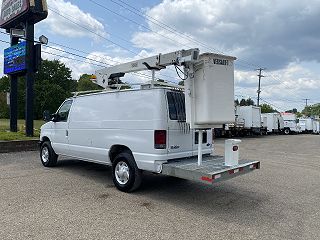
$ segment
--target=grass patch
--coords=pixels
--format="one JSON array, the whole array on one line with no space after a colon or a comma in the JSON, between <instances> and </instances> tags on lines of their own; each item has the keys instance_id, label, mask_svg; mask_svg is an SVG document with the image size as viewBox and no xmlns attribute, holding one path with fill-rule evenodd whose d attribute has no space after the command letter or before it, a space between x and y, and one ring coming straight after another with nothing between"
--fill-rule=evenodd
<instances>
[{"instance_id":1,"label":"grass patch","mask_svg":"<svg viewBox=\"0 0 320 240\"><path fill-rule=\"evenodd\" d=\"M30 138L25 136L25 120L19 119L18 122L18 131L17 133L8 131L10 130L10 120L8 119L0 119L0 140L4 141L21 140L26 140L37 139L40 135L40 128L44 123L44 121L42 120L34 120L34 137Z\"/></svg>"}]
</instances>

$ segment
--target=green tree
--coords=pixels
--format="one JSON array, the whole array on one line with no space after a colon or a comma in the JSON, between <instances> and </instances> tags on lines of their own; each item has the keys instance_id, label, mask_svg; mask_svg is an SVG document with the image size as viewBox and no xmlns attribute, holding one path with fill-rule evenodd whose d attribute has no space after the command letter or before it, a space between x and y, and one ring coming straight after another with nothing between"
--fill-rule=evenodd
<instances>
[{"instance_id":1,"label":"green tree","mask_svg":"<svg viewBox=\"0 0 320 240\"><path fill-rule=\"evenodd\" d=\"M35 84L34 88L35 92L34 111L34 118L38 119L42 118L42 114L44 110L48 110L51 112L55 112L57 109L66 98L71 96L71 92L76 91L77 87L76 81L72 79L71 70L58 60L44 60L39 71L35 75ZM23 92L26 91L22 88Z\"/></svg>"},{"instance_id":2,"label":"green tree","mask_svg":"<svg viewBox=\"0 0 320 240\"><path fill-rule=\"evenodd\" d=\"M293 108L293 109L285 111L287 113L295 113L296 114L298 112L296 108Z\"/></svg>"},{"instance_id":3,"label":"green tree","mask_svg":"<svg viewBox=\"0 0 320 240\"><path fill-rule=\"evenodd\" d=\"M273 109L272 106L271 106L268 104L262 104L260 105L261 109L261 113L268 113L277 112L277 110Z\"/></svg>"},{"instance_id":4,"label":"green tree","mask_svg":"<svg viewBox=\"0 0 320 240\"><path fill-rule=\"evenodd\" d=\"M104 89L98 85L94 83L90 80L92 75L84 74L80 76L77 86L77 91L86 91L95 90L99 90Z\"/></svg>"},{"instance_id":5,"label":"green tree","mask_svg":"<svg viewBox=\"0 0 320 240\"><path fill-rule=\"evenodd\" d=\"M307 116L320 116L320 103L317 103L319 104L315 104L310 106L304 107L306 108L302 111L302 115L303 114Z\"/></svg>"},{"instance_id":6,"label":"green tree","mask_svg":"<svg viewBox=\"0 0 320 240\"><path fill-rule=\"evenodd\" d=\"M246 100L245 99L241 99L240 102L240 106L246 106Z\"/></svg>"},{"instance_id":7,"label":"green tree","mask_svg":"<svg viewBox=\"0 0 320 240\"><path fill-rule=\"evenodd\" d=\"M254 101L250 98L249 97L246 101L246 106L248 106L255 105Z\"/></svg>"},{"instance_id":8,"label":"green tree","mask_svg":"<svg viewBox=\"0 0 320 240\"><path fill-rule=\"evenodd\" d=\"M241 99L239 104L241 105L239 106L250 106L255 104L253 100L251 98L245 99L243 98Z\"/></svg>"},{"instance_id":9,"label":"green tree","mask_svg":"<svg viewBox=\"0 0 320 240\"><path fill-rule=\"evenodd\" d=\"M71 74L71 70L58 60L43 60L42 64L39 70L35 75L34 90L34 119L41 119L44 110L48 110L51 112L55 112L60 105L66 98L71 96L71 92L76 91L76 81L72 80ZM25 118L25 100L26 96L25 91L25 77L18 78L18 118Z\"/></svg>"},{"instance_id":10,"label":"green tree","mask_svg":"<svg viewBox=\"0 0 320 240\"><path fill-rule=\"evenodd\" d=\"M0 118L8 118L9 116L9 107L7 104L7 98L6 93L10 91L10 82L8 77L6 76L4 76L0 78Z\"/></svg>"}]
</instances>

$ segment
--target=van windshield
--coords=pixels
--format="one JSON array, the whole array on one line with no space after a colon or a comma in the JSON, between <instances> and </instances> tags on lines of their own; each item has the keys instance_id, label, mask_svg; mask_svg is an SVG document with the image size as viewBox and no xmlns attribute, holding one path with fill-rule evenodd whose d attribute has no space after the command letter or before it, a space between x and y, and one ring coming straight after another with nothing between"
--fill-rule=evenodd
<instances>
[{"instance_id":1,"label":"van windshield","mask_svg":"<svg viewBox=\"0 0 320 240\"><path fill-rule=\"evenodd\" d=\"M183 122L187 121L186 120L185 105L185 100L184 93L180 92L167 92L167 96L169 112L169 116L170 120L177 120Z\"/></svg>"}]
</instances>

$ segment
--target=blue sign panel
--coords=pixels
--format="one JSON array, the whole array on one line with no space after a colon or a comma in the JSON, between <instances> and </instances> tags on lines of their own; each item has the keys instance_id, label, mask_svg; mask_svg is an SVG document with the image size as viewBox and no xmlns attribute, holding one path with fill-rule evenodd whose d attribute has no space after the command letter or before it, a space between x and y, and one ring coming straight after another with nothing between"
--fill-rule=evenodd
<instances>
[{"instance_id":1,"label":"blue sign panel","mask_svg":"<svg viewBox=\"0 0 320 240\"><path fill-rule=\"evenodd\" d=\"M26 70L26 43L25 41L18 44L4 50L4 74L12 74L24 71Z\"/></svg>"}]
</instances>

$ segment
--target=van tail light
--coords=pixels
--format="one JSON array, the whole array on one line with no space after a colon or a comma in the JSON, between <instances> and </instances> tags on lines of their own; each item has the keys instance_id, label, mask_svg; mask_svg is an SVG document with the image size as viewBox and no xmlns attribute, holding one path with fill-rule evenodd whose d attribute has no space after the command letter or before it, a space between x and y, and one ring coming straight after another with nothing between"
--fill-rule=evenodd
<instances>
[{"instance_id":1,"label":"van tail light","mask_svg":"<svg viewBox=\"0 0 320 240\"><path fill-rule=\"evenodd\" d=\"M166 130L155 130L154 133L154 148L157 149L166 149L166 138L167 134Z\"/></svg>"}]
</instances>

